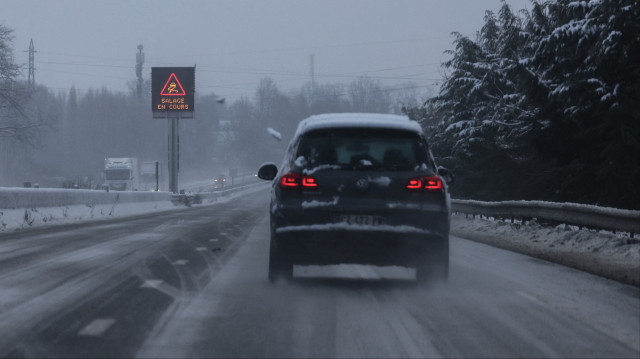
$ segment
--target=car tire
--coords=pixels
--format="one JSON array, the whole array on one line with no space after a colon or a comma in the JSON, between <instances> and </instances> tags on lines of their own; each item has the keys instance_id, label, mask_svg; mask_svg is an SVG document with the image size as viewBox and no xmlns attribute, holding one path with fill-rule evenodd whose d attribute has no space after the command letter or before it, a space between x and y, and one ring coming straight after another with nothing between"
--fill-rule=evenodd
<instances>
[{"instance_id":1,"label":"car tire","mask_svg":"<svg viewBox=\"0 0 640 359\"><path fill-rule=\"evenodd\" d=\"M430 248L425 254L420 262L416 266L416 280L420 283L426 284L434 282L447 283L449 276L449 242L447 237L446 239L436 246Z\"/></svg>"},{"instance_id":2,"label":"car tire","mask_svg":"<svg viewBox=\"0 0 640 359\"><path fill-rule=\"evenodd\" d=\"M293 265L290 261L286 259L282 252L277 246L277 239L272 236L270 248L269 263L269 267L268 278L271 283L276 282L278 278L282 278L287 281L291 281L293 277Z\"/></svg>"}]
</instances>

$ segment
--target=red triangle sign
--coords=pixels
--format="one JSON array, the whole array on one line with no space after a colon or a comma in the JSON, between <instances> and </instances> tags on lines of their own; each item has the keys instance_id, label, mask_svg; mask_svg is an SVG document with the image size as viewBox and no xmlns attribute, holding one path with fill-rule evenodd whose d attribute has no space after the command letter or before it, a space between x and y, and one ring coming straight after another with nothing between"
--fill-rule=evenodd
<instances>
[{"instance_id":1,"label":"red triangle sign","mask_svg":"<svg viewBox=\"0 0 640 359\"><path fill-rule=\"evenodd\" d=\"M161 92L161 96L185 96L186 94L175 73L172 73L163 88Z\"/></svg>"}]
</instances>

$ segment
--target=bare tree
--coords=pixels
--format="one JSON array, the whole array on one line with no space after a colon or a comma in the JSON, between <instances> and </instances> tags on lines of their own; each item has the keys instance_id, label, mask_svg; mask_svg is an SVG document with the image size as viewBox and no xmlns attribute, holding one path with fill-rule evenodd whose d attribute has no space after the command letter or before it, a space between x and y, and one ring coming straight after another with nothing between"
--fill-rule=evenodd
<instances>
[{"instance_id":1,"label":"bare tree","mask_svg":"<svg viewBox=\"0 0 640 359\"><path fill-rule=\"evenodd\" d=\"M393 113L398 114L403 114L403 109L415 108L419 106L419 95L418 88L421 88L415 83L411 82L407 82L399 85L391 89L392 107Z\"/></svg>"},{"instance_id":2,"label":"bare tree","mask_svg":"<svg viewBox=\"0 0 640 359\"><path fill-rule=\"evenodd\" d=\"M390 111L391 101L388 89L385 88L380 82L365 76L363 76L351 82L348 88L348 95L351 102L352 111L357 112L387 113Z\"/></svg>"}]
</instances>

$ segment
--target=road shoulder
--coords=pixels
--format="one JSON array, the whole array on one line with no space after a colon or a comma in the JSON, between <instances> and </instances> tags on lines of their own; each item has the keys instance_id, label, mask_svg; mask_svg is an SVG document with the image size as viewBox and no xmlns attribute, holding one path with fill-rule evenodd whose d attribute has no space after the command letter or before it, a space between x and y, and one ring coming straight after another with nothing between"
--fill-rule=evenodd
<instances>
[{"instance_id":1,"label":"road shoulder","mask_svg":"<svg viewBox=\"0 0 640 359\"><path fill-rule=\"evenodd\" d=\"M640 241L609 232L581 229L571 226L546 227L534 222L520 223L509 223L504 221L491 219L467 218L462 214L454 214L452 218L451 231L452 235L553 262L628 284L640 287Z\"/></svg>"}]
</instances>

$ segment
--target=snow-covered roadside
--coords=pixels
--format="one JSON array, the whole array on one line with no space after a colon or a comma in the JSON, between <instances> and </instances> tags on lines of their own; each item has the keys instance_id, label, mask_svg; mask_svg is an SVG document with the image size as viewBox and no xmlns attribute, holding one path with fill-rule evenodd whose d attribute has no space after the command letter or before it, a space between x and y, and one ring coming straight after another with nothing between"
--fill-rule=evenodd
<instances>
[{"instance_id":1,"label":"snow-covered roadside","mask_svg":"<svg viewBox=\"0 0 640 359\"><path fill-rule=\"evenodd\" d=\"M170 201L130 202L126 203L53 206L22 209L0 209L0 234L22 229L64 224L69 224L123 217L163 211L185 209L184 205L175 205ZM237 197L265 189L265 186L251 186L213 198L203 204L193 206L203 206L227 202Z\"/></svg>"},{"instance_id":2,"label":"snow-covered roadside","mask_svg":"<svg viewBox=\"0 0 640 359\"><path fill-rule=\"evenodd\" d=\"M579 229L575 226L563 225L552 227L543 226L535 221L510 223L501 220L487 219L467 219L464 214L456 214L452 215L451 235L473 240L575 268L598 275L640 287L640 241L636 239L631 239L627 233L621 233L615 234L609 231L601 231L585 229Z\"/></svg>"},{"instance_id":3,"label":"snow-covered roadside","mask_svg":"<svg viewBox=\"0 0 640 359\"><path fill-rule=\"evenodd\" d=\"M0 233L8 232L21 229L38 227L46 225L79 223L85 221L113 218L165 210L177 207L169 201L156 202L123 203L109 204L75 205L52 207L45 207L22 209L0 209Z\"/></svg>"},{"instance_id":4,"label":"snow-covered roadside","mask_svg":"<svg viewBox=\"0 0 640 359\"><path fill-rule=\"evenodd\" d=\"M167 201L171 199L171 193L165 192L139 191L113 191L109 192L94 190L49 188L15 188L0 187L0 210L7 209L34 208L61 206L83 205L88 204L101 204L108 205L116 203L131 203Z\"/></svg>"}]
</instances>

